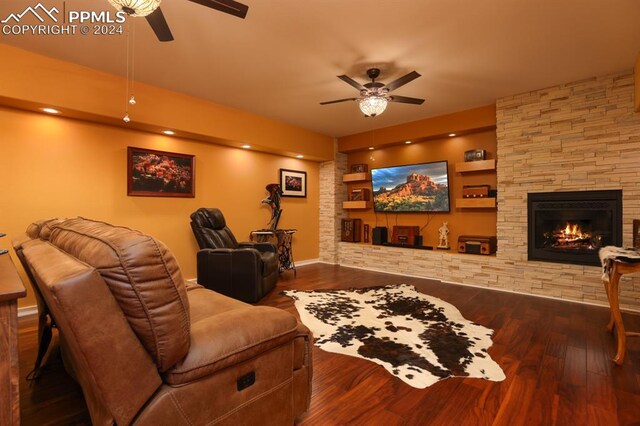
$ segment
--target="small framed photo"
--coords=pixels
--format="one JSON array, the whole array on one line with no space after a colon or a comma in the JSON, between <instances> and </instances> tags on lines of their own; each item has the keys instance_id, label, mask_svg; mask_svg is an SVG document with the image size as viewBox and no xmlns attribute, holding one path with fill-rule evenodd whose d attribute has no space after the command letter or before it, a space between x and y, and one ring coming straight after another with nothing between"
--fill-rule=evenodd
<instances>
[{"instance_id":1,"label":"small framed photo","mask_svg":"<svg viewBox=\"0 0 640 426\"><path fill-rule=\"evenodd\" d=\"M175 197L195 197L195 155L174 153L140 148L128 147L127 152L127 195L132 196Z\"/></svg>"},{"instance_id":2,"label":"small framed photo","mask_svg":"<svg viewBox=\"0 0 640 426\"><path fill-rule=\"evenodd\" d=\"M633 222L633 247L637 249L640 249L640 219L634 219Z\"/></svg>"},{"instance_id":3,"label":"small framed photo","mask_svg":"<svg viewBox=\"0 0 640 426\"><path fill-rule=\"evenodd\" d=\"M353 164L350 169L351 173L364 173L368 172L368 164L363 163L361 164Z\"/></svg>"},{"instance_id":4,"label":"small framed photo","mask_svg":"<svg viewBox=\"0 0 640 426\"><path fill-rule=\"evenodd\" d=\"M280 169L280 186L282 190L282 197L295 197L306 198L307 194L307 175L305 171L300 171L284 169Z\"/></svg>"}]
</instances>

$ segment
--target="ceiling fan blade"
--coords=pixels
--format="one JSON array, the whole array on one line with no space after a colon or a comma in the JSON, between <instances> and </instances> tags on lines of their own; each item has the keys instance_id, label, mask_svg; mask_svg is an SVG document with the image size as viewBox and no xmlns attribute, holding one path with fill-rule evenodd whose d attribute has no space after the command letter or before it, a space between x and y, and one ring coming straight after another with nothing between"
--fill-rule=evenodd
<instances>
[{"instance_id":1,"label":"ceiling fan blade","mask_svg":"<svg viewBox=\"0 0 640 426\"><path fill-rule=\"evenodd\" d=\"M339 75L338 78L359 90L368 90L364 86L356 81L345 75Z\"/></svg>"},{"instance_id":2,"label":"ceiling fan blade","mask_svg":"<svg viewBox=\"0 0 640 426\"><path fill-rule=\"evenodd\" d=\"M389 96L390 100L393 102L405 103L412 104L420 105L426 100L422 99L410 97L400 96L392 95L394 96Z\"/></svg>"},{"instance_id":3,"label":"ceiling fan blade","mask_svg":"<svg viewBox=\"0 0 640 426\"><path fill-rule=\"evenodd\" d=\"M195 3L211 8L215 9L220 11L243 19L246 17L248 10L248 6L244 4L231 0L188 0Z\"/></svg>"},{"instance_id":4,"label":"ceiling fan blade","mask_svg":"<svg viewBox=\"0 0 640 426\"><path fill-rule=\"evenodd\" d=\"M324 105L336 103L348 101L354 101L358 99L359 98L345 98L343 99L336 100L330 101L320 102L321 105Z\"/></svg>"},{"instance_id":5,"label":"ceiling fan blade","mask_svg":"<svg viewBox=\"0 0 640 426\"><path fill-rule=\"evenodd\" d=\"M386 85L385 87L390 91L394 90L408 83L421 76L420 74L415 71L411 71L413 72L409 73L402 77Z\"/></svg>"},{"instance_id":6,"label":"ceiling fan blade","mask_svg":"<svg viewBox=\"0 0 640 426\"><path fill-rule=\"evenodd\" d=\"M162 42L173 41L174 39L166 21L162 12L159 6L155 11L145 17L147 20L158 39Z\"/></svg>"}]
</instances>

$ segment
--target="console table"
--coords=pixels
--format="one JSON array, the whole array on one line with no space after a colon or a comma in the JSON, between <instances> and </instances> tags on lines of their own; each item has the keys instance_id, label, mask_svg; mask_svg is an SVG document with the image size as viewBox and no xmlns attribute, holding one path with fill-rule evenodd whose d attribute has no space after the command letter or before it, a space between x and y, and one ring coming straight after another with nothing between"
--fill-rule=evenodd
<instances>
[{"instance_id":1,"label":"console table","mask_svg":"<svg viewBox=\"0 0 640 426\"><path fill-rule=\"evenodd\" d=\"M608 331L612 332L615 326L617 341L617 353L613 360L618 366L623 364L626 351L626 336L640 336L640 333L632 332L625 332L625 328L619 306L619 281L622 275L633 273L640 272L640 263L629 263L618 260L614 260L608 276L608 280L603 279L603 281L609 301L611 313L610 320L607 326Z\"/></svg>"},{"instance_id":2,"label":"console table","mask_svg":"<svg viewBox=\"0 0 640 426\"><path fill-rule=\"evenodd\" d=\"M17 299L26 296L26 290L8 253L0 256L0 352L3 356L0 356L0 425L20 425L19 387L18 344Z\"/></svg>"},{"instance_id":3,"label":"console table","mask_svg":"<svg viewBox=\"0 0 640 426\"><path fill-rule=\"evenodd\" d=\"M294 270L294 276L298 276L293 258L292 245L293 235L298 231L295 229L281 229L273 230L264 229L250 232L250 237L251 241L264 242L269 242L270 238L278 240L276 244L278 257L279 271L281 273L287 270Z\"/></svg>"}]
</instances>

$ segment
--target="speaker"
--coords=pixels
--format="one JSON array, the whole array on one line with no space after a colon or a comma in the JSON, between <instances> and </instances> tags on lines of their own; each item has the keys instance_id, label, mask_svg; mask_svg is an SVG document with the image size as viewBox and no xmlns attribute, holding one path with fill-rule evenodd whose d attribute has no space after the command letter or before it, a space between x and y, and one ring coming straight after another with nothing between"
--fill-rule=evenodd
<instances>
[{"instance_id":1,"label":"speaker","mask_svg":"<svg viewBox=\"0 0 640 426\"><path fill-rule=\"evenodd\" d=\"M341 230L341 241L348 242L361 242L361 229L362 219L342 219Z\"/></svg>"},{"instance_id":2,"label":"speaker","mask_svg":"<svg viewBox=\"0 0 640 426\"><path fill-rule=\"evenodd\" d=\"M417 245L415 241L416 236L418 236L420 231L418 226L393 226L392 239L392 244L397 244L411 246Z\"/></svg>"},{"instance_id":3,"label":"speaker","mask_svg":"<svg viewBox=\"0 0 640 426\"><path fill-rule=\"evenodd\" d=\"M381 245L386 243L387 241L388 235L387 237L388 231L386 227L374 227L373 230L373 234L372 243L375 245Z\"/></svg>"}]
</instances>

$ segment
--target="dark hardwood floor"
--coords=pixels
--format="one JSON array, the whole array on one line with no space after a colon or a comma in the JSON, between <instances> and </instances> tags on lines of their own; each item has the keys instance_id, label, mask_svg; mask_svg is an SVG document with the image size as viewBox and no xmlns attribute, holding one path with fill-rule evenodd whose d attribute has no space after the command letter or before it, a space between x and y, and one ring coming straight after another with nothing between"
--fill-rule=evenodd
<instances>
[{"instance_id":1,"label":"dark hardwood floor","mask_svg":"<svg viewBox=\"0 0 640 426\"><path fill-rule=\"evenodd\" d=\"M454 378L441 381L424 390L414 389L386 372L382 367L364 360L314 349L313 394L310 411L301 421L302 426L327 425L586 425L623 425L640 424L640 338L628 340L628 352L623 366L618 367L611 361L616 341L605 329L609 309L489 290L321 264L299 267L297 279L289 272L283 276L276 290L264 299L261 304L279 307L297 315L291 299L280 295L279 290L362 287L403 283L415 285L420 291L440 298L456 306L466 318L495 330L490 354L502 367L507 377L503 382ZM90 423L80 388L65 374L58 354L52 353L43 376L36 384L24 380L35 359L36 330L34 318L20 319L21 416L23 425L66 425ZM640 330L640 316L624 314L625 323L630 330Z\"/></svg>"}]
</instances>

